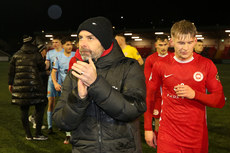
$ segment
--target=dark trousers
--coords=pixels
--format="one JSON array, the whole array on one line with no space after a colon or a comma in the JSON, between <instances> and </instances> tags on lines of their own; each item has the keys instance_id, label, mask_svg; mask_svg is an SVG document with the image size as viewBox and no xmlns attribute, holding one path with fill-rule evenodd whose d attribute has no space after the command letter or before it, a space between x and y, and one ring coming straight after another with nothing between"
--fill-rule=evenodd
<instances>
[{"instance_id":1,"label":"dark trousers","mask_svg":"<svg viewBox=\"0 0 230 153\"><path fill-rule=\"evenodd\" d=\"M40 135L42 134L41 131L41 127L43 123L43 118L46 105L46 103L40 103L35 105L34 104L36 112L35 116L36 128L36 135ZM23 126L27 137L32 137L32 135L30 129L28 118L28 116L30 105L23 105L25 106L20 106L21 112L21 118L22 124Z\"/></svg>"}]
</instances>

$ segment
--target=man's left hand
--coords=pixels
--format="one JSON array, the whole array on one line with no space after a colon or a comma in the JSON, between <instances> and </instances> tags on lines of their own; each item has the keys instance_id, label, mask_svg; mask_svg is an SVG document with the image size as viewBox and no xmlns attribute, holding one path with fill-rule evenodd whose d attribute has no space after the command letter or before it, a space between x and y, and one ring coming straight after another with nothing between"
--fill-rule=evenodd
<instances>
[{"instance_id":1,"label":"man's left hand","mask_svg":"<svg viewBox=\"0 0 230 153\"><path fill-rule=\"evenodd\" d=\"M85 62L81 61L77 61L77 62L73 64L72 69L75 71L72 71L72 74L76 77L82 81L82 83L89 87L97 78L96 66L94 64L91 58L89 60L89 64Z\"/></svg>"}]
</instances>

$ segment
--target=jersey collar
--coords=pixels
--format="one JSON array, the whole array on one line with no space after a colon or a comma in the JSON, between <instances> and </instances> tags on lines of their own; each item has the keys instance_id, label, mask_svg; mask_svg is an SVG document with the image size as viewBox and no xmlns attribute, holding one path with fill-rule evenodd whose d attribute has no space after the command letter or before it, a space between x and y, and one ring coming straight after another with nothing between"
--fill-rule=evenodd
<instances>
[{"instance_id":1,"label":"jersey collar","mask_svg":"<svg viewBox=\"0 0 230 153\"><path fill-rule=\"evenodd\" d=\"M167 53L164 55L162 55L158 53L158 56L161 57L165 57L169 54Z\"/></svg>"},{"instance_id":2,"label":"jersey collar","mask_svg":"<svg viewBox=\"0 0 230 153\"><path fill-rule=\"evenodd\" d=\"M183 61L179 59L175 56L173 57L177 62L182 63L187 63L191 62L194 58L192 55L192 58L186 61Z\"/></svg>"}]
</instances>

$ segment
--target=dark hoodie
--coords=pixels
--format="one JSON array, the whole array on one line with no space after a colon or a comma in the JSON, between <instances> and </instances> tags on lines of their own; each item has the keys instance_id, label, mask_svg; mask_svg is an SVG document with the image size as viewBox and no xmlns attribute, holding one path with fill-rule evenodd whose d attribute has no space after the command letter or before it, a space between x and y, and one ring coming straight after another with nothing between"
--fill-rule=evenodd
<instances>
[{"instance_id":1,"label":"dark hoodie","mask_svg":"<svg viewBox=\"0 0 230 153\"><path fill-rule=\"evenodd\" d=\"M73 147L72 153L91 153L89 152L98 153L142 153L139 127L137 118L146 111L145 98L145 78L142 70L137 61L125 57L116 41L114 41L114 44L108 53L99 58L95 63L97 70L97 79L88 89L88 96L84 99L80 99L78 95L77 79L71 74L71 70L67 75L63 85L61 97L60 97L54 112L53 117L58 127L67 131L72 131L71 140Z\"/></svg>"},{"instance_id":2,"label":"dark hoodie","mask_svg":"<svg viewBox=\"0 0 230 153\"><path fill-rule=\"evenodd\" d=\"M18 52L15 53L12 58L10 62L10 66L8 76L8 84L13 86L12 93L12 102L13 104L22 105L30 105L47 102L46 94L45 89L44 83L42 75L45 74L45 64L40 54L37 50L37 47L29 43L25 43Z\"/></svg>"}]
</instances>

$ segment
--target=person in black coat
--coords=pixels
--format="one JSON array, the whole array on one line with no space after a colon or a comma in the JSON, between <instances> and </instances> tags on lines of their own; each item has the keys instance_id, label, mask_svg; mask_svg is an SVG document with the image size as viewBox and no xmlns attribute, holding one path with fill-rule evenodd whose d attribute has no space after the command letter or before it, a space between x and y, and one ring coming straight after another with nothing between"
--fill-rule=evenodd
<instances>
[{"instance_id":1,"label":"person in black coat","mask_svg":"<svg viewBox=\"0 0 230 153\"><path fill-rule=\"evenodd\" d=\"M84 21L79 27L77 32L79 37L79 49L76 53L77 62L73 64L72 69L69 71L63 84L61 96L58 101L53 114L53 118L59 128L72 132L70 141L72 144L72 153L130 153L141 153L142 151L140 138L139 123L138 117L144 113L146 109L145 98L146 91L145 86L145 79L143 71L137 61L133 59L124 57L121 49L113 36L112 26L109 20L103 17L95 17Z\"/></svg>"},{"instance_id":2,"label":"person in black coat","mask_svg":"<svg viewBox=\"0 0 230 153\"><path fill-rule=\"evenodd\" d=\"M47 104L47 100L45 87L44 82L45 68L45 64L42 57L38 51L38 48L32 44L33 38L30 36L25 35L23 38L23 45L20 50L15 53L12 58L10 62L9 72L8 76L9 80L8 79L9 90L12 94L12 104L19 105L22 113L21 118L23 126L25 130L27 140L33 140L31 139L40 140L46 140L47 138L42 134L41 129L44 113L45 108ZM34 104L36 111L36 134L34 138L31 133L29 125L28 117L29 107Z\"/></svg>"}]
</instances>

